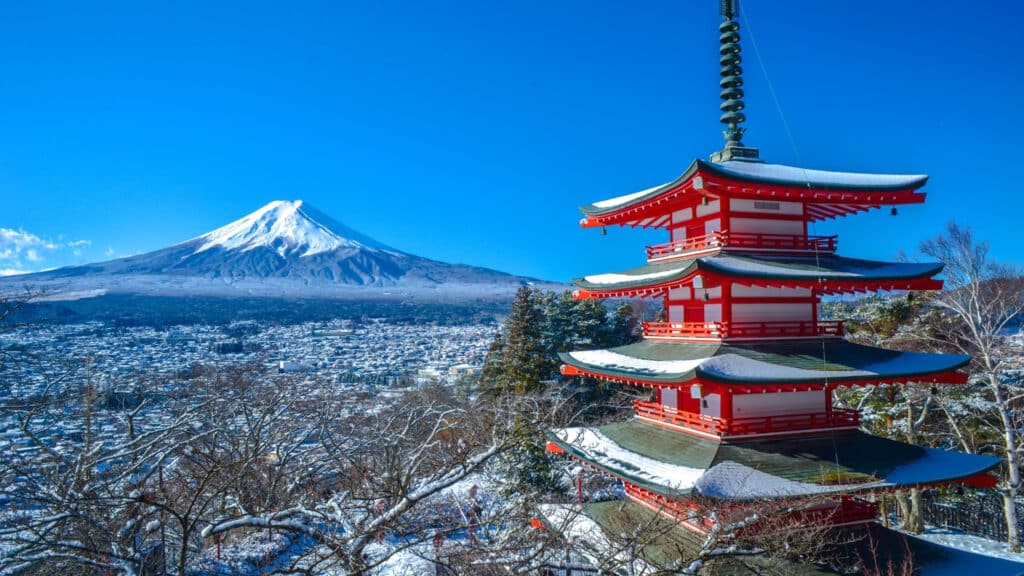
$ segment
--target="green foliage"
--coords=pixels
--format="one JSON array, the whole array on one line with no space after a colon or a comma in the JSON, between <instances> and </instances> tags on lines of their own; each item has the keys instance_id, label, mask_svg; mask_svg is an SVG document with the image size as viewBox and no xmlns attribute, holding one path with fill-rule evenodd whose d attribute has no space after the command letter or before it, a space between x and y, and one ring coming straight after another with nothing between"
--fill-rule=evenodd
<instances>
[{"instance_id":1,"label":"green foliage","mask_svg":"<svg viewBox=\"0 0 1024 576\"><path fill-rule=\"evenodd\" d=\"M635 341L637 324L629 303L622 303L611 314L602 302L594 300L574 300L570 292L555 293L523 286L517 293L508 319L493 341L485 361L482 378L484 391L495 396L510 393L520 394L540 391L544 388L543 382L559 378L560 361L557 353L575 350L613 347ZM590 401L598 402L607 388L591 381L581 393Z\"/></svg>"}]
</instances>

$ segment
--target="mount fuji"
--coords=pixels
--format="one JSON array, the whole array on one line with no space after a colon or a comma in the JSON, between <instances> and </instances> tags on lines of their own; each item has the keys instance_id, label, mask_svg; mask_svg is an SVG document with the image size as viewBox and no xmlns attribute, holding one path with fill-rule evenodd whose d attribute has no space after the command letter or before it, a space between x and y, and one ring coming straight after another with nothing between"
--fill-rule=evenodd
<instances>
[{"instance_id":1,"label":"mount fuji","mask_svg":"<svg viewBox=\"0 0 1024 576\"><path fill-rule=\"evenodd\" d=\"M271 297L342 299L406 299L436 301L479 300L507 300L523 284L552 288L563 287L485 268L439 262L394 249L349 228L302 201L275 201L240 219L198 237L164 249L100 263L67 267L38 273L0 278L0 289L25 288L44 291L49 299L70 299L107 294L129 294L162 296Z\"/></svg>"}]
</instances>

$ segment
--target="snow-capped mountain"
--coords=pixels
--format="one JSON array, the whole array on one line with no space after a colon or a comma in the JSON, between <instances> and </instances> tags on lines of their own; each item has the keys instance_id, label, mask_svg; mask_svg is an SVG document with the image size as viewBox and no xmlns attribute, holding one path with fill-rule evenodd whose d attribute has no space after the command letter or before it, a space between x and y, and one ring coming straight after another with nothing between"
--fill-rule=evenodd
<instances>
[{"instance_id":1,"label":"snow-capped mountain","mask_svg":"<svg viewBox=\"0 0 1024 576\"><path fill-rule=\"evenodd\" d=\"M333 220L302 201L292 201L274 201L254 212L234 222L199 237L203 242L196 252L217 248L243 251L263 247L271 248L285 258L299 250L305 256L347 248L364 248L380 250L391 249Z\"/></svg>"},{"instance_id":2,"label":"snow-capped mountain","mask_svg":"<svg viewBox=\"0 0 1024 576\"><path fill-rule=\"evenodd\" d=\"M377 297L452 300L471 298L508 299L520 285L536 281L489 269L435 261L390 248L334 220L302 201L275 201L242 218L203 235L165 249L110 261L0 279L0 287L30 286L47 292L74 295L119 294L293 297L324 298L373 298Z\"/></svg>"}]
</instances>

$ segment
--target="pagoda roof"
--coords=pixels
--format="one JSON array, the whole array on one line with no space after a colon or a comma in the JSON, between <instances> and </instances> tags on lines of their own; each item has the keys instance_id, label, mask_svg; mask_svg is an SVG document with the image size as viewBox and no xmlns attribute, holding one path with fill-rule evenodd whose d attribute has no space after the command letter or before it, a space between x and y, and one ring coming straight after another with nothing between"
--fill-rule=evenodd
<instances>
[{"instance_id":1,"label":"pagoda roof","mask_svg":"<svg viewBox=\"0 0 1024 576\"><path fill-rule=\"evenodd\" d=\"M749 387L783 384L834 384L925 379L931 375L945 376L969 363L970 356L899 351L866 346L839 339L818 339L780 342L696 343L646 340L625 346L602 350L576 351L559 354L563 362L585 373L614 380L648 384L679 384L697 380Z\"/></svg>"},{"instance_id":2,"label":"pagoda roof","mask_svg":"<svg viewBox=\"0 0 1024 576\"><path fill-rule=\"evenodd\" d=\"M614 500L578 505L546 504L539 507L548 527L557 531L583 555L605 566L612 557L624 564L639 557L632 565L637 574L660 574L659 567L677 566L679 561L696 557L705 543L705 537L683 527L643 505L630 500ZM886 566L901 566L905 557L910 554L914 567L922 573L961 574L1019 574L1024 568L1017 562L960 549L955 549L918 538L873 523L828 538L829 542L839 543L843 558L874 563L867 568L883 572ZM794 576L818 576L837 573L807 561L800 562L760 555L735 556L725 554L709 557L705 563L706 573L724 576L750 576L752 566L767 574L788 574ZM635 548L622 541L622 532L631 535L642 526L644 531ZM640 560L646 565L637 566Z\"/></svg>"},{"instance_id":3,"label":"pagoda roof","mask_svg":"<svg viewBox=\"0 0 1024 576\"><path fill-rule=\"evenodd\" d=\"M669 182L637 192L593 203L580 208L583 213L589 216L597 216L616 212L631 206L644 203L688 184L697 175L717 176L727 181L775 186L800 188L806 191L836 191L862 193L851 196L842 196L841 201L848 203L877 204L904 203L893 199L880 202L878 198L868 198L866 193L916 190L926 183L928 176L842 172L809 169L746 159L735 159L718 163L695 159L679 177Z\"/></svg>"},{"instance_id":4,"label":"pagoda roof","mask_svg":"<svg viewBox=\"0 0 1024 576\"><path fill-rule=\"evenodd\" d=\"M652 293L688 284L697 273L743 280L751 280L753 284L805 285L809 283L822 284L825 292L860 291L871 289L884 289L889 286L894 289L911 289L918 288L908 281L929 279L943 269L942 263L897 263L846 258L830 254L768 255L735 254L724 251L714 254L664 262L650 263L620 272L592 275L573 279L573 284L589 293L596 293L598 297L620 293L635 294Z\"/></svg>"},{"instance_id":5,"label":"pagoda roof","mask_svg":"<svg viewBox=\"0 0 1024 576\"><path fill-rule=\"evenodd\" d=\"M999 465L1002 460L995 456L968 454L918 446L871 435L860 431L838 431L825 434L778 438L722 441L704 438L634 420L592 428L563 428L549 431L550 440L573 456L600 470L651 491L670 497L694 495L729 501L744 501L872 491L927 485L962 480L985 472Z\"/></svg>"},{"instance_id":6,"label":"pagoda roof","mask_svg":"<svg viewBox=\"0 0 1024 576\"><path fill-rule=\"evenodd\" d=\"M633 568L633 573L648 575L665 573L659 567L678 566L680 562L698 556L707 538L632 500L612 500L581 505L547 504L540 507L548 527L559 531L580 553L599 564L606 564L612 558ZM820 576L836 573L808 562L798 562L761 555L745 555L739 557L728 554L710 556L705 561L705 572L721 576L749 576L752 572L751 565L768 573L780 573L795 576ZM625 530L629 535L642 526L645 530L641 545L634 550L623 544L621 535Z\"/></svg>"}]
</instances>

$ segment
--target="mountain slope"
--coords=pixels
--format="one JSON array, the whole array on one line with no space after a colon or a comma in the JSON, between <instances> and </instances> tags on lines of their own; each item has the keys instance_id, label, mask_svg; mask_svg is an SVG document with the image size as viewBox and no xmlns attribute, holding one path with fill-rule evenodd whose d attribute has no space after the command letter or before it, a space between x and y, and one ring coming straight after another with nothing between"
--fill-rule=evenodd
<instances>
[{"instance_id":1,"label":"mountain slope","mask_svg":"<svg viewBox=\"0 0 1024 576\"><path fill-rule=\"evenodd\" d=\"M275 201L246 216L198 237L161 250L106 262L0 279L0 286L27 286L69 294L111 293L122 294L351 298L399 297L438 300L477 298L506 299L521 285L536 281L480 267L434 261L393 249L349 228L301 201Z\"/></svg>"}]
</instances>

